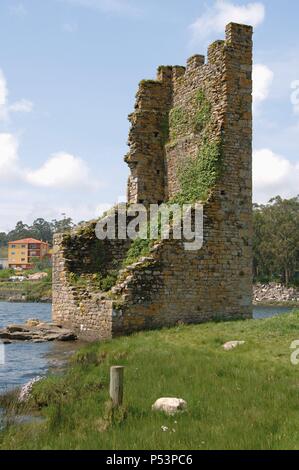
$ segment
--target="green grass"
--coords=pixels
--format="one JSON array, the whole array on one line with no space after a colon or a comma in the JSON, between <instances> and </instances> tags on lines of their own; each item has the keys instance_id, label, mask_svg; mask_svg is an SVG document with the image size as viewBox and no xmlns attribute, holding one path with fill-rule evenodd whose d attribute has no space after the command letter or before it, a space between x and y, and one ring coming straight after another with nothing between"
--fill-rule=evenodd
<instances>
[{"instance_id":1,"label":"green grass","mask_svg":"<svg viewBox=\"0 0 299 470\"><path fill-rule=\"evenodd\" d=\"M48 276L40 281L31 281L25 282L25 293L27 300L28 301L37 302L41 300L43 298L51 298L52 294L52 278L51 273L48 273Z\"/></svg>"},{"instance_id":2,"label":"green grass","mask_svg":"<svg viewBox=\"0 0 299 470\"><path fill-rule=\"evenodd\" d=\"M36 302L40 301L43 297L51 298L52 292L52 273L51 268L47 270L48 276L43 279L39 281L8 282L5 282L5 280L2 280L0 275L0 296L1 298L1 292L5 292L6 295L10 290L12 298L16 294L20 293L26 296L26 300L31 302ZM4 275L3 278L4 279L8 278L9 276ZM10 275L16 275L13 271ZM0 274L4 271L4 270L0 272Z\"/></svg>"},{"instance_id":3,"label":"green grass","mask_svg":"<svg viewBox=\"0 0 299 470\"><path fill-rule=\"evenodd\" d=\"M273 449L299 449L299 368L290 363L290 344L299 337L299 313L260 321L255 320L187 326L142 333L88 346L77 354L67 372L58 376L52 376L35 386L31 405L33 409L39 408L46 420L42 423L9 427L0 437L0 449ZM125 365L125 400L123 408L114 413L111 408L108 396L109 367L116 364ZM188 411L173 417L151 411L151 406L160 396L175 396L183 398L188 402ZM222 344L231 340L245 340L246 344L230 352L224 352ZM163 433L161 426L166 426L170 429Z\"/></svg>"},{"instance_id":4,"label":"green grass","mask_svg":"<svg viewBox=\"0 0 299 470\"><path fill-rule=\"evenodd\" d=\"M8 280L10 277L15 275L15 274L14 270L10 269L4 269L0 270L0 281L4 280Z\"/></svg>"}]
</instances>

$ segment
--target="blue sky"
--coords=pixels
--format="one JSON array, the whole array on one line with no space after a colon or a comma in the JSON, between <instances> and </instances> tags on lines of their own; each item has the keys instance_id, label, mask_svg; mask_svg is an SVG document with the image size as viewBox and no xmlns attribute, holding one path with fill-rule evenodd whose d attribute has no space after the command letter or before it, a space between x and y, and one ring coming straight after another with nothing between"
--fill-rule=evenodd
<instances>
[{"instance_id":1,"label":"blue sky","mask_svg":"<svg viewBox=\"0 0 299 470\"><path fill-rule=\"evenodd\" d=\"M299 106L296 91L299 87L299 35L298 31L299 3L292 0L236 1L156 0L0 0L0 231L11 229L19 219L30 224L35 217L57 218L65 212L77 221L94 217L105 205L114 203L125 194L128 169L122 158L127 151L128 115L133 109L138 82L144 78L154 78L157 66L161 64L185 64L187 58L194 53L205 53L209 43L224 36L224 25L232 20L255 25L254 156L254 199L261 203L278 194L288 197L299 194Z\"/></svg>"}]
</instances>

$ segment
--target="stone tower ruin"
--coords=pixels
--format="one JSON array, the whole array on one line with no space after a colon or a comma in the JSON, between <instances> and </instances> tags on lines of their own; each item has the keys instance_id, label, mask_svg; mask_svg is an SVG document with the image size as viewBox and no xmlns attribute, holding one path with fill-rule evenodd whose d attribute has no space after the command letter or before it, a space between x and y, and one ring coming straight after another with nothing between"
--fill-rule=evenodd
<instances>
[{"instance_id":1,"label":"stone tower ruin","mask_svg":"<svg viewBox=\"0 0 299 470\"><path fill-rule=\"evenodd\" d=\"M96 220L74 229L70 234L56 234L53 264L53 320L72 328L87 339L105 339L139 330L175 325L179 322L198 323L214 319L249 318L252 313L252 27L231 23L226 27L226 39L210 45L206 62L204 56L196 55L189 59L186 66L159 66L156 80L143 80L139 85L134 112L130 116L129 153L124 157L130 169L128 184L128 204L141 203L145 205L172 201L189 202L201 201L204 205L204 245L199 251L185 251L181 240L159 240L131 264L127 262L132 244L131 240L98 240L94 233Z\"/></svg>"}]
</instances>

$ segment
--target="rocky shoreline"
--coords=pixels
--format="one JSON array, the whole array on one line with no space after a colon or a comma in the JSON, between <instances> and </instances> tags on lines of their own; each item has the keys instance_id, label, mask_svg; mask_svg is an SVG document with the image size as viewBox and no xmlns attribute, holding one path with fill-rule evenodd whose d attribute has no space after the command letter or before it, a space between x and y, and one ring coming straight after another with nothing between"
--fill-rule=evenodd
<instances>
[{"instance_id":1,"label":"rocky shoreline","mask_svg":"<svg viewBox=\"0 0 299 470\"><path fill-rule=\"evenodd\" d=\"M76 334L71 330L63 328L62 326L56 323L46 323L36 319L30 319L24 324L12 324L0 330L0 341L5 344L9 344L15 342L29 341L35 343L40 343L54 341L73 341L77 340Z\"/></svg>"},{"instance_id":2,"label":"rocky shoreline","mask_svg":"<svg viewBox=\"0 0 299 470\"><path fill-rule=\"evenodd\" d=\"M29 298L25 295L8 295L4 296L0 294L0 302L22 303L52 303L52 298L48 297L44 297L37 299L31 300L33 299Z\"/></svg>"},{"instance_id":3,"label":"rocky shoreline","mask_svg":"<svg viewBox=\"0 0 299 470\"><path fill-rule=\"evenodd\" d=\"M286 305L295 306L299 306L299 288L292 287L288 288L281 284L273 283L267 284L255 284L253 291L253 301L254 305L275 305L288 306Z\"/></svg>"}]
</instances>

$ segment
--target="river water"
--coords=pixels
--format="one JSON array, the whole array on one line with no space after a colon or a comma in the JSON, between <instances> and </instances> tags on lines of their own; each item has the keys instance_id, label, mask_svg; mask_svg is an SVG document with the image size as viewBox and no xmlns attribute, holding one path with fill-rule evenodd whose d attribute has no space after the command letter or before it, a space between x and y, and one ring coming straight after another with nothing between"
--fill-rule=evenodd
<instances>
[{"instance_id":1,"label":"river water","mask_svg":"<svg viewBox=\"0 0 299 470\"><path fill-rule=\"evenodd\" d=\"M24 384L34 377L39 376L44 376L51 367L58 367L65 362L66 358L79 346L75 343L37 343L21 342L4 346L4 361L1 361L1 353L0 356L0 393L20 385ZM38 303L16 303L0 302L0 328L1 328L13 323L23 323L30 318L37 318L43 321L51 321L51 305ZM285 307L256 307L254 310L254 319L262 319L290 312L294 309Z\"/></svg>"},{"instance_id":2,"label":"river water","mask_svg":"<svg viewBox=\"0 0 299 470\"><path fill-rule=\"evenodd\" d=\"M58 367L62 365L70 354L78 348L77 343L71 342L58 342L40 343L20 342L2 346L4 349L4 361L0 350L0 393L24 384L36 376L44 376L50 368ZM31 318L36 318L43 321L51 321L51 304L35 303L20 303L0 302L0 328L7 326L9 324L21 324Z\"/></svg>"}]
</instances>

